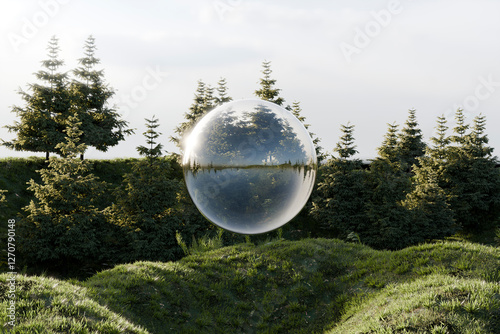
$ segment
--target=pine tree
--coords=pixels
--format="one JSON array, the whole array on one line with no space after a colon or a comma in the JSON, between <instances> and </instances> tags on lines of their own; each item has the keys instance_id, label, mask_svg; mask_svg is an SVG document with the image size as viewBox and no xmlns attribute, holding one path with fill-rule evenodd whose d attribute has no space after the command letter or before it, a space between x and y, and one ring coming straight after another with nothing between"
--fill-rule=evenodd
<instances>
[{"instance_id":1,"label":"pine tree","mask_svg":"<svg viewBox=\"0 0 500 334\"><path fill-rule=\"evenodd\" d=\"M218 85L217 89L218 95L215 99L215 104L217 105L221 105L227 102L233 101L232 100L232 99L227 93L227 85L226 80L225 78L221 78L218 83Z\"/></svg>"},{"instance_id":2,"label":"pine tree","mask_svg":"<svg viewBox=\"0 0 500 334\"><path fill-rule=\"evenodd\" d=\"M182 187L182 183L173 176L175 172L172 165L174 162L162 157L162 145L156 141L160 135L155 129L159 126L157 118L146 119L147 130L144 134L148 146L138 146L137 150L143 158L133 165L132 172L125 175L123 187L116 191L116 203L110 210L110 214L115 223L130 229L129 238L131 252L127 261L144 260L160 260L164 261L177 259L181 252L175 238L176 230L181 228L179 216L175 214L174 208L177 204L177 194Z\"/></svg>"},{"instance_id":3,"label":"pine tree","mask_svg":"<svg viewBox=\"0 0 500 334\"><path fill-rule=\"evenodd\" d=\"M104 83L104 71L95 69L101 61L95 55L97 48L93 37L89 36L84 45L84 57L77 60L81 66L74 70L73 73L77 79L71 85L71 90L74 108L79 115L82 125L83 134L81 140L88 146L94 147L98 150L106 152L108 148L116 145L128 135L132 134L133 130L127 128L128 122L120 119L120 115L113 109L108 106L109 100L115 93L113 89Z\"/></svg>"},{"instance_id":4,"label":"pine tree","mask_svg":"<svg viewBox=\"0 0 500 334\"><path fill-rule=\"evenodd\" d=\"M284 99L279 96L280 89L274 88L276 81L275 79L271 79L271 72L272 74L271 65L271 61L264 61L262 65L264 70L262 70L263 76L260 80L260 89L255 91L255 95L261 99L267 101L274 103L280 106L284 104Z\"/></svg>"},{"instance_id":5,"label":"pine tree","mask_svg":"<svg viewBox=\"0 0 500 334\"><path fill-rule=\"evenodd\" d=\"M199 80L197 86L193 103L190 107L188 112L183 115L186 121L177 126L174 131L178 136L173 136L169 139L173 142L183 151L183 140L190 132L192 128L196 123L207 111L207 105L211 107L211 103L213 103L213 89L211 94L210 88L208 88L208 97L207 94L207 85L201 80Z\"/></svg>"},{"instance_id":6,"label":"pine tree","mask_svg":"<svg viewBox=\"0 0 500 334\"><path fill-rule=\"evenodd\" d=\"M31 94L21 90L19 92L25 102L25 107L14 106L12 110L21 119L12 126L5 126L11 132L15 132L17 137L9 142L3 141L3 145L12 149L19 151L45 152L47 161L50 153L57 153L56 145L64 140L64 135L65 121L69 114L71 106L66 73L62 73L58 72L59 68L64 64L64 60L59 59L59 47L58 40L54 35L49 42L48 47L48 59L41 62L43 69L35 74L37 78L42 81L42 84L30 84L29 87Z\"/></svg>"},{"instance_id":7,"label":"pine tree","mask_svg":"<svg viewBox=\"0 0 500 334\"><path fill-rule=\"evenodd\" d=\"M459 108L456 112L455 117L456 125L453 130L454 134L454 135L450 137L451 142L457 144L457 145L461 145L465 143L467 132L469 129L470 125L465 123L465 116L463 113L463 109Z\"/></svg>"},{"instance_id":8,"label":"pine tree","mask_svg":"<svg viewBox=\"0 0 500 334\"><path fill-rule=\"evenodd\" d=\"M411 169L414 164L418 164L418 157L423 156L425 152L426 145L423 141L421 131L418 127L418 123L416 119L416 113L415 109L410 109L409 112L408 118L399 136L398 148L399 158L401 162L402 167L406 169L407 171L411 171Z\"/></svg>"},{"instance_id":9,"label":"pine tree","mask_svg":"<svg viewBox=\"0 0 500 334\"><path fill-rule=\"evenodd\" d=\"M62 158L52 158L47 168L39 170L42 182L40 184L30 180L28 189L34 193L35 199L23 210L28 214L20 227L23 243L21 248L24 254L29 254L29 263L48 262L55 266L69 266L90 265L105 260L110 254L112 228L108 223L103 212L98 206L104 192L106 185L90 172L91 167L89 162L80 160L76 157L85 151L86 145L79 142L82 134L81 123L76 114L67 118L66 137L65 142L59 143L56 148L60 151Z\"/></svg>"},{"instance_id":10,"label":"pine tree","mask_svg":"<svg viewBox=\"0 0 500 334\"><path fill-rule=\"evenodd\" d=\"M432 138L433 147L428 148L426 155L419 160L421 165L416 171L416 182L422 184L433 175L435 175L437 185L444 191L457 226L469 231L476 232L489 229L494 225L500 211L500 176L494 165L498 164L497 158L492 156L493 149L487 146L488 139L485 133L485 116L476 117L472 129L465 121L465 116L460 108L456 113L456 125L453 130L453 135L449 137L445 134L447 129L445 116L438 117L437 136Z\"/></svg>"},{"instance_id":11,"label":"pine tree","mask_svg":"<svg viewBox=\"0 0 500 334\"><path fill-rule=\"evenodd\" d=\"M459 108L456 115L457 124L454 129L455 135L451 139L456 146L452 148L451 153L448 157L446 172L446 180L449 180L449 190L448 197L457 222L465 229L469 231L481 231L493 227L500 212L500 176L495 167L498 162L497 158L492 156L493 148L487 146L488 140L485 130L485 117L481 115L475 118L471 132L465 132L470 128L470 124L465 124L463 113Z\"/></svg>"},{"instance_id":12,"label":"pine tree","mask_svg":"<svg viewBox=\"0 0 500 334\"><path fill-rule=\"evenodd\" d=\"M387 124L389 125L388 131L384 137L382 144L378 149L378 153L381 158L387 159L391 162L397 162L400 160L398 146L399 145L398 138L398 125L395 123L391 124Z\"/></svg>"},{"instance_id":13,"label":"pine tree","mask_svg":"<svg viewBox=\"0 0 500 334\"><path fill-rule=\"evenodd\" d=\"M309 134L312 139L315 149L318 164L321 164L322 161L326 159L326 155L323 153L322 148L319 143L320 143L320 139L313 133L309 131ZM292 113L298 120L302 122L302 123L306 129L307 130L309 130L310 124L305 123L306 118L305 117L301 115L302 110L300 106L300 102L296 101L294 101L290 109Z\"/></svg>"},{"instance_id":14,"label":"pine tree","mask_svg":"<svg viewBox=\"0 0 500 334\"><path fill-rule=\"evenodd\" d=\"M355 148L353 134L354 126L348 124L341 127L343 134L334 151L338 153L339 157L334 157L319 168L317 185L311 209L311 215L320 222L325 229L332 232L336 236L342 238L346 238L349 233L353 232L364 236L368 234L367 229L368 227L366 213L366 201L368 195L366 191L366 172L362 169L362 165L360 159L351 159L357 152Z\"/></svg>"},{"instance_id":15,"label":"pine tree","mask_svg":"<svg viewBox=\"0 0 500 334\"><path fill-rule=\"evenodd\" d=\"M400 147L401 136L397 135L397 124L389 124L388 131L381 146L378 150L379 156L371 162L367 180L367 188L369 189L370 197L366 203L369 226L368 232L363 236L362 240L369 245L379 248L383 248L396 249L405 247L411 243L410 226L410 219L407 214L407 210L401 204L407 195L411 190L411 184L409 175L405 170L406 164L402 163Z\"/></svg>"},{"instance_id":16,"label":"pine tree","mask_svg":"<svg viewBox=\"0 0 500 334\"><path fill-rule=\"evenodd\" d=\"M413 185L413 191L406 196L403 205L407 208L412 219L411 230L411 235L413 239L413 243L420 243L430 239L440 239L452 235L458 228L453 217L453 213L448 202L447 192L441 187L447 185L443 182L447 163L446 156L446 151L449 140L446 134L447 127L445 117L438 117L437 136L431 138L431 142L435 145L432 147L427 147L425 155L418 158L419 163L414 170Z\"/></svg>"},{"instance_id":17,"label":"pine tree","mask_svg":"<svg viewBox=\"0 0 500 334\"><path fill-rule=\"evenodd\" d=\"M337 143L336 147L333 151L338 153L340 159L347 159L358 153L354 144L354 139L353 135L354 125L350 125L348 122L348 125L341 125L341 129L343 134L340 139L342 140L338 143Z\"/></svg>"},{"instance_id":18,"label":"pine tree","mask_svg":"<svg viewBox=\"0 0 500 334\"><path fill-rule=\"evenodd\" d=\"M447 154L448 147L450 143L450 139L447 135L448 126L447 125L447 121L444 115L438 117L436 130L437 132L437 136L431 138L431 141L435 147L431 148L427 148L428 155L435 159L439 163L445 163L445 161Z\"/></svg>"},{"instance_id":19,"label":"pine tree","mask_svg":"<svg viewBox=\"0 0 500 334\"><path fill-rule=\"evenodd\" d=\"M146 137L146 143L150 146L138 146L137 150L141 156L145 156L151 165L152 165L154 161L162 156L162 152L163 146L161 143L157 143L156 140L161 134L155 130L159 127L159 120L153 115L152 119L145 119L147 123L147 131L142 134Z\"/></svg>"}]
</instances>

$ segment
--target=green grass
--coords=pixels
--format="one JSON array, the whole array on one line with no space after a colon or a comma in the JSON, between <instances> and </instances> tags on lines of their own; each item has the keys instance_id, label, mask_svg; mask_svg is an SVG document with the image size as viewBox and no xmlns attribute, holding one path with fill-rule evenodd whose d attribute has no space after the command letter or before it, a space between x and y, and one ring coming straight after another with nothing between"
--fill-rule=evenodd
<instances>
[{"instance_id":1,"label":"green grass","mask_svg":"<svg viewBox=\"0 0 500 334\"><path fill-rule=\"evenodd\" d=\"M19 277L18 333L36 333L35 329L47 326L49 333L114 333L119 331L133 333L500 333L500 250L494 247L462 242L447 242L410 247L399 251L377 251L362 245L323 239L307 239L299 241L274 241L259 245L247 243L192 255L175 262L164 263L142 262L120 265L112 269L101 272L82 282L74 280L67 282L41 277ZM1 275L0 320L6 322L6 275Z\"/></svg>"}]
</instances>

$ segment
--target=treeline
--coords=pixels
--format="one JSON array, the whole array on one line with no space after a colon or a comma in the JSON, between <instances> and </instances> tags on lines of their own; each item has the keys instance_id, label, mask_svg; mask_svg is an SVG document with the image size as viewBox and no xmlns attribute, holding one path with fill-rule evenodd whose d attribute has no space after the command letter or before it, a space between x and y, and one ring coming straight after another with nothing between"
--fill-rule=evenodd
<instances>
[{"instance_id":1,"label":"treeline","mask_svg":"<svg viewBox=\"0 0 500 334\"><path fill-rule=\"evenodd\" d=\"M177 259L184 255L178 240L189 241L209 233L216 233L215 228L199 213L187 193L177 155L165 155L157 129L159 122L158 118L147 119L146 144L136 148L142 158L133 164L118 186L111 186L94 175L91 162L83 159L86 148L91 146L104 150L120 141L130 132L115 110L108 106L108 98L114 93L102 80L103 71L96 70L95 45L92 37L85 44L86 56L80 60L82 67L72 73L81 80L67 81L67 76L55 71L63 63L57 57L57 40L53 38L49 44L49 60L41 64L47 68L36 75L48 85L30 85L31 94L22 92L25 102L24 107L13 107L21 121L8 128L18 134L15 139L3 144L14 149L58 154L39 170L40 180L30 180L28 189L33 195L31 202L22 210L18 226L19 246L23 263L31 267L54 268L60 272L73 268L95 270L103 265L141 260L167 261ZM304 210L284 228L288 237L326 236L359 241L379 249L396 249L430 240L444 238L460 230L480 232L497 226L500 213L500 174L485 132L485 116L479 116L468 125L461 110L456 112L456 125L449 134L445 117L438 117L437 132L428 145L423 141L414 110L410 110L408 119L400 131L396 124L391 124L374 160L366 167L355 156L354 124L342 125L343 135L334 149L334 156L327 156L319 144L319 139L311 133L320 162L315 190ZM192 104L170 139L183 151L183 141L199 118L216 106L233 99L227 93L226 79L221 79L215 88L199 80ZM264 62L259 87L254 93L257 97L285 107L308 127L298 101L286 106L273 78L270 62ZM229 244L243 241L245 237L224 232L222 242ZM5 198L0 191L0 202Z\"/></svg>"},{"instance_id":2,"label":"treeline","mask_svg":"<svg viewBox=\"0 0 500 334\"><path fill-rule=\"evenodd\" d=\"M320 167L316 191L313 195L311 214L325 229L340 238L357 240L376 248L397 249L435 239L441 239L460 231L479 233L494 229L500 222L500 170L496 168L497 158L492 155L493 149L487 145L488 139L485 133L485 117L480 115L475 118L472 124L466 124L463 112L459 109L455 114L456 124L451 134L447 134L448 126L444 116L437 118L437 135L430 139L431 145L424 144L414 111L410 109L408 119L400 133L396 124L389 124L388 131L378 151L378 157L370 163L369 168L365 168L360 160L351 158L357 153L354 143L353 125L342 126L343 135L334 150L337 154Z\"/></svg>"}]
</instances>

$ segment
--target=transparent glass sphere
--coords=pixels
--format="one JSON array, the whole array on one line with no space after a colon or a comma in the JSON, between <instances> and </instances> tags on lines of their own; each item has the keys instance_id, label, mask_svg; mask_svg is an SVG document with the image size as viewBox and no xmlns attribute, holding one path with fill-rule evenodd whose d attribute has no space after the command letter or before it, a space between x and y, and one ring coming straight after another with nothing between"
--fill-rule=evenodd
<instances>
[{"instance_id":1,"label":"transparent glass sphere","mask_svg":"<svg viewBox=\"0 0 500 334\"><path fill-rule=\"evenodd\" d=\"M317 160L313 143L309 134L300 121L289 111L273 103L254 99L246 99L226 103L207 113L196 125L187 139L183 159L183 166L185 181L190 195L200 212L214 224L227 230L243 234L255 234L268 232L284 225L299 213L309 198L315 181Z\"/></svg>"}]
</instances>

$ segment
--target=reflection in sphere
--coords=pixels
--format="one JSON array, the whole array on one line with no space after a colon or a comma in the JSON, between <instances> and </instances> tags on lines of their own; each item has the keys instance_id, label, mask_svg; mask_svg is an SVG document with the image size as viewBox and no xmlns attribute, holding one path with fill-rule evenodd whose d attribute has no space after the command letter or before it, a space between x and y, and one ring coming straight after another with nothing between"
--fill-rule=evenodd
<instances>
[{"instance_id":1,"label":"reflection in sphere","mask_svg":"<svg viewBox=\"0 0 500 334\"><path fill-rule=\"evenodd\" d=\"M202 214L213 223L229 231L245 234L254 234L268 232L284 225L299 213L307 201L313 188L316 172L316 158L315 149L309 134L300 121L287 110L273 103L261 100L249 99L230 102L220 106L205 115L196 125L187 139L183 161L184 176L189 193L195 204Z\"/></svg>"}]
</instances>

